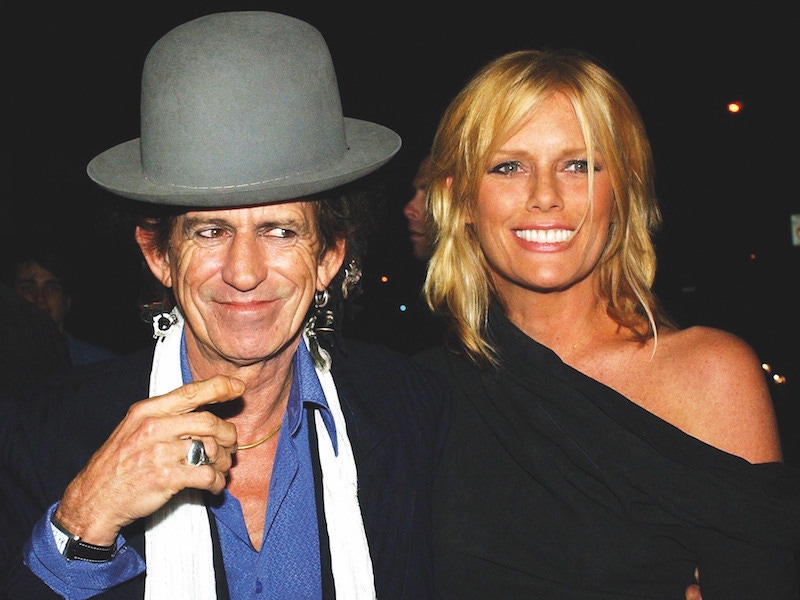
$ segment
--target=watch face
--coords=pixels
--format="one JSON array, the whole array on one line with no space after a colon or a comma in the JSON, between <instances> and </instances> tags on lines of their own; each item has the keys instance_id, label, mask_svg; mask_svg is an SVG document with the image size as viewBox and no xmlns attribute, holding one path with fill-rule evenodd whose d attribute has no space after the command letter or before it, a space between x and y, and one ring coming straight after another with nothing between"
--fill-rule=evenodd
<instances>
[{"instance_id":1,"label":"watch face","mask_svg":"<svg viewBox=\"0 0 800 600\"><path fill-rule=\"evenodd\" d=\"M51 522L51 530L52 530L57 548L60 554L64 555L67 544L70 538L64 532Z\"/></svg>"}]
</instances>

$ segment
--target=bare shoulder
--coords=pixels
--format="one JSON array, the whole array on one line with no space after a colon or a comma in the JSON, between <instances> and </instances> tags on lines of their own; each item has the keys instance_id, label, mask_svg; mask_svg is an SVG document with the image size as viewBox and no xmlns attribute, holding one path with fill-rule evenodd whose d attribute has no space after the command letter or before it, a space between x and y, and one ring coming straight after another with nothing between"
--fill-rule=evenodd
<instances>
[{"instance_id":1,"label":"bare shoulder","mask_svg":"<svg viewBox=\"0 0 800 600\"><path fill-rule=\"evenodd\" d=\"M752 347L741 338L729 332L709 327L695 326L683 330L667 332L659 336L655 361L669 406L678 408L670 420L689 434L730 453L738 455L752 462L766 462L780 460L781 456L774 410L765 376L758 357Z\"/></svg>"},{"instance_id":2,"label":"bare shoulder","mask_svg":"<svg viewBox=\"0 0 800 600\"><path fill-rule=\"evenodd\" d=\"M693 369L703 369L708 376L724 377L727 375L734 374L742 368L753 371L763 378L760 363L754 349L739 336L723 330L704 326L694 326L685 329L667 332L660 334L658 343L666 351L667 355L687 366L693 365Z\"/></svg>"}]
</instances>

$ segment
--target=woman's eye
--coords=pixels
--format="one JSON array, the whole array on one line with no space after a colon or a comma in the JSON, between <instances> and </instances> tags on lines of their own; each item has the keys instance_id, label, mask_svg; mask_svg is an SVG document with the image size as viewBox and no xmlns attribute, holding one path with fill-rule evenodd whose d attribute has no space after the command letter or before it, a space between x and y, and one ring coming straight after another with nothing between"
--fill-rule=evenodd
<instances>
[{"instance_id":1,"label":"woman's eye","mask_svg":"<svg viewBox=\"0 0 800 600\"><path fill-rule=\"evenodd\" d=\"M582 173L588 173L588 161L584 160L573 160L569 161L565 170L570 171Z\"/></svg>"},{"instance_id":2,"label":"woman's eye","mask_svg":"<svg viewBox=\"0 0 800 600\"><path fill-rule=\"evenodd\" d=\"M579 173L588 173L589 169L589 164L588 160L572 160L567 163L566 171L578 172ZM594 172L597 172L601 171L601 167L599 163L595 160L594 167Z\"/></svg>"},{"instance_id":3,"label":"woman's eye","mask_svg":"<svg viewBox=\"0 0 800 600\"><path fill-rule=\"evenodd\" d=\"M508 161L499 164L494 167L490 169L490 173L496 173L506 175L518 172L520 172L522 169L521 165L519 161Z\"/></svg>"}]
</instances>

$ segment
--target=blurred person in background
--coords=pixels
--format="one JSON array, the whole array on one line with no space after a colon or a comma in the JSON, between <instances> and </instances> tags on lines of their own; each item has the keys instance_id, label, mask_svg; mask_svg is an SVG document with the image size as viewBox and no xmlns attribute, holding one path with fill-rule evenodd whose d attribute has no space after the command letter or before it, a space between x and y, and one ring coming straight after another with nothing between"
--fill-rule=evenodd
<instances>
[{"instance_id":1,"label":"blurred person in background","mask_svg":"<svg viewBox=\"0 0 800 600\"><path fill-rule=\"evenodd\" d=\"M433 242L431 229L428 221L426 204L427 194L431 178L431 165L429 154L420 161L412 182L412 195L403 208L403 215L407 218L409 238L413 256L419 261L427 262L432 253Z\"/></svg>"},{"instance_id":2,"label":"blurred person in background","mask_svg":"<svg viewBox=\"0 0 800 600\"><path fill-rule=\"evenodd\" d=\"M68 256L63 250L59 251L50 248L45 244L29 247L26 252L17 256L13 266L12 280L14 290L21 296L33 304L50 317L66 340L72 365L78 365L107 359L117 355L113 351L98 344L79 338L67 329L67 323L73 300L73 278L69 277L70 268L66 263Z\"/></svg>"}]
</instances>

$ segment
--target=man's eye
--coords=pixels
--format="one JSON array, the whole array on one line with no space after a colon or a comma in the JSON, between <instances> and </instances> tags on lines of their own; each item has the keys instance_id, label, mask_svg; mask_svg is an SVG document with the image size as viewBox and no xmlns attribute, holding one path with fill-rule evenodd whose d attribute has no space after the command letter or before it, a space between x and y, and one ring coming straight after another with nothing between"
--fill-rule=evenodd
<instances>
[{"instance_id":1,"label":"man's eye","mask_svg":"<svg viewBox=\"0 0 800 600\"><path fill-rule=\"evenodd\" d=\"M278 238L285 239L293 237L295 234L295 232L289 229L278 227L273 227L265 232L265 235Z\"/></svg>"},{"instance_id":2,"label":"man's eye","mask_svg":"<svg viewBox=\"0 0 800 600\"><path fill-rule=\"evenodd\" d=\"M219 237L223 234L223 229L214 227L216 228L209 228L197 230L195 234L200 237L210 239L215 239Z\"/></svg>"},{"instance_id":3,"label":"man's eye","mask_svg":"<svg viewBox=\"0 0 800 600\"><path fill-rule=\"evenodd\" d=\"M490 169L490 173L496 173L505 175L514 173L522 171L521 164L517 161L509 161L498 164L494 167Z\"/></svg>"}]
</instances>

